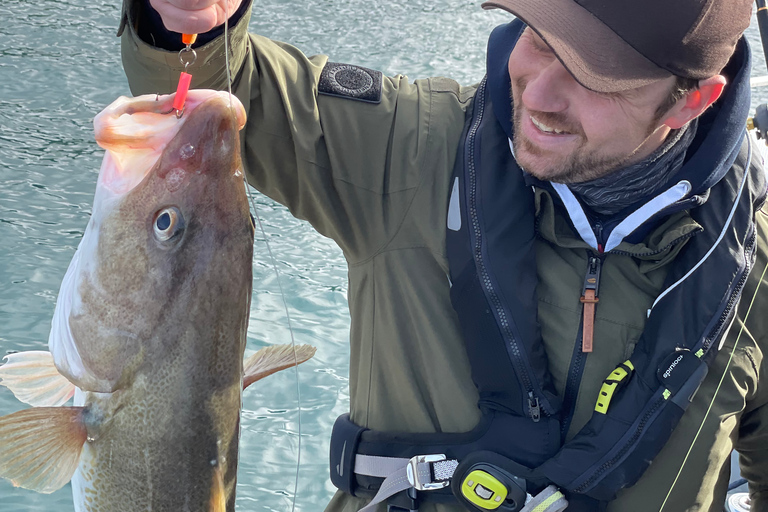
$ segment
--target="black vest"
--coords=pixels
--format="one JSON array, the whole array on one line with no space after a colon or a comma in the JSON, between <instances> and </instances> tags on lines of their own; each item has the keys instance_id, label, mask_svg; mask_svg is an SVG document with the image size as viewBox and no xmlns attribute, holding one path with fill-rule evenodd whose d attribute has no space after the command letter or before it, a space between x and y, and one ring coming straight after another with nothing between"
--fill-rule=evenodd
<instances>
[{"instance_id":1,"label":"black vest","mask_svg":"<svg viewBox=\"0 0 768 512\"><path fill-rule=\"evenodd\" d=\"M667 441L705 375L736 312L741 292L755 258L755 212L765 199L766 181L760 165L746 166L751 159L751 140L746 136L726 176L712 187L708 200L690 213L706 230L689 241L673 263L665 286L666 294L652 312L630 359L635 370L625 387L612 400L607 414L596 413L574 438L560 447L559 432L541 445L522 431L506 439L507 447L494 450L530 467L563 489L605 500L613 499L617 490L635 483ZM448 232L447 243L452 282L451 299L460 319L475 382L480 394L479 407L487 414L503 413L528 419L530 425L549 432L560 419L560 403L553 386L537 323L536 272L534 249L534 194L509 150L509 139L492 114L491 100L483 85L478 91L473 115L455 173L461 197L461 230ZM559 445L553 454L551 444Z\"/></svg>"}]
</instances>

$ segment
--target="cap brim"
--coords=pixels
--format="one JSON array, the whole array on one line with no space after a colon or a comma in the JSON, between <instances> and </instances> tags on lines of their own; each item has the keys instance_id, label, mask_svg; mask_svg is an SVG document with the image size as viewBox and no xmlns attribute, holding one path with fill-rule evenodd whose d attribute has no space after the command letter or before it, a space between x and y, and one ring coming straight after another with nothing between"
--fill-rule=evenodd
<instances>
[{"instance_id":1,"label":"cap brim","mask_svg":"<svg viewBox=\"0 0 768 512\"><path fill-rule=\"evenodd\" d=\"M661 68L642 55L591 13L572 0L492 0L481 4L484 9L498 8L510 12L527 24L547 43L573 77L583 86L593 91L609 93L634 89L673 76L670 72Z\"/></svg>"}]
</instances>

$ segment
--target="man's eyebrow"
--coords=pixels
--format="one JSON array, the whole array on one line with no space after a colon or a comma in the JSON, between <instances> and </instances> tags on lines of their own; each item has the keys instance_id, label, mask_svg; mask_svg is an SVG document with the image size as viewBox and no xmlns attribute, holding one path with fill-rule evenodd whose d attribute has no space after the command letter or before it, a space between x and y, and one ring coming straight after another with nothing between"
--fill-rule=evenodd
<instances>
[{"instance_id":1,"label":"man's eyebrow","mask_svg":"<svg viewBox=\"0 0 768 512\"><path fill-rule=\"evenodd\" d=\"M549 48L545 41L534 31L532 31L532 40L535 45L541 48Z\"/></svg>"},{"instance_id":2,"label":"man's eyebrow","mask_svg":"<svg viewBox=\"0 0 768 512\"><path fill-rule=\"evenodd\" d=\"M531 35L532 41L535 45L541 49L545 49L551 51L551 49L544 39L534 30L529 28Z\"/></svg>"}]
</instances>

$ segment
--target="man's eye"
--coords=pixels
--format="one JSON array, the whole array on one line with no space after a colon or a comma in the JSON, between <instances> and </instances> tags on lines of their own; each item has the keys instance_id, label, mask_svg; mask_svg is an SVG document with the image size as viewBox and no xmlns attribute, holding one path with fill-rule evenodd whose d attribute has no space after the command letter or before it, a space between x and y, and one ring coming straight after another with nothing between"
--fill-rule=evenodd
<instances>
[{"instance_id":1,"label":"man's eye","mask_svg":"<svg viewBox=\"0 0 768 512\"><path fill-rule=\"evenodd\" d=\"M540 52L549 52L551 51L544 41L537 37L534 38L534 43L533 45L536 50Z\"/></svg>"}]
</instances>

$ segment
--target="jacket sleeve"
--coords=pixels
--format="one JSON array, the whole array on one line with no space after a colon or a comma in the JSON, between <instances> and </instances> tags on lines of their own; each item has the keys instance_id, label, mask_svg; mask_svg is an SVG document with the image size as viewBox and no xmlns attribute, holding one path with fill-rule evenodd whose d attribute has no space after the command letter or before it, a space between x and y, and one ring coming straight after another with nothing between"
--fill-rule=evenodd
<instances>
[{"instance_id":1,"label":"jacket sleeve","mask_svg":"<svg viewBox=\"0 0 768 512\"><path fill-rule=\"evenodd\" d=\"M768 273L764 272L768 267L768 216L760 210L756 218L758 234L757 256L752 275L754 279L749 280L740 305L741 317L746 319L745 323L736 322L732 329L741 331L743 351L750 362L756 379L744 384L747 389L745 409L741 416L735 448L739 451L741 472L748 481L753 510L760 511L768 510L768 365L764 359L768 348L768 318L765 313L768 308Z\"/></svg>"},{"instance_id":2,"label":"jacket sleeve","mask_svg":"<svg viewBox=\"0 0 768 512\"><path fill-rule=\"evenodd\" d=\"M429 150L430 104L429 79L411 84L402 76L382 79L380 103L372 103L318 93L319 78L328 59L324 56L306 57L297 48L247 33L249 12L229 30L230 73L233 80L232 89L246 108L248 120L241 138L244 164L249 183L268 196L288 207L294 216L307 220L322 234L336 240L350 262L366 259L382 248L394 236L422 179L422 170ZM122 59L131 90L134 94L169 93L175 90L182 67L177 53L152 46L138 37L137 0L125 0L122 34ZM192 88L227 89L224 37L219 37L196 49L197 59L188 71L193 75ZM458 119L462 105L456 101L453 106Z\"/></svg>"}]
</instances>

